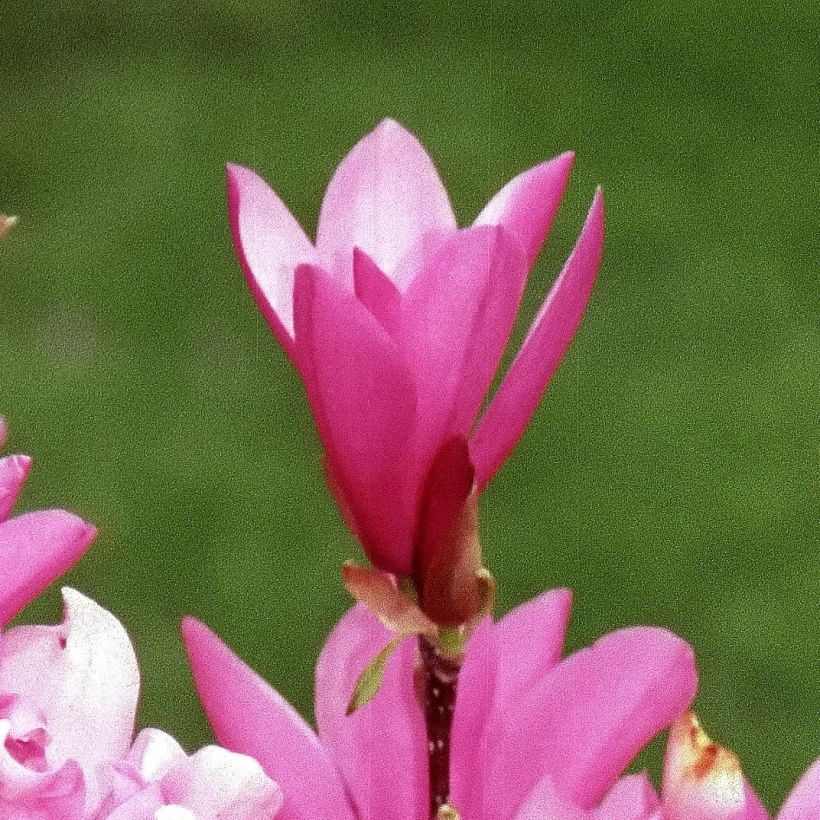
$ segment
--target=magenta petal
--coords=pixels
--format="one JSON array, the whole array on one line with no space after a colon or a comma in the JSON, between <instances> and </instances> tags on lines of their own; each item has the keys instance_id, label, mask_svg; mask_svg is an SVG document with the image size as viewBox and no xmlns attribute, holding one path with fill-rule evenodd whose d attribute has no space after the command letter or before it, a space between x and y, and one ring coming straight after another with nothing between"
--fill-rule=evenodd
<instances>
[{"instance_id":1,"label":"magenta petal","mask_svg":"<svg viewBox=\"0 0 820 820\"><path fill-rule=\"evenodd\" d=\"M529 267L533 264L546 239L558 210L568 181L574 160L574 152L566 152L551 160L521 173L503 187L490 201L475 220L475 225L500 225L507 229L520 243Z\"/></svg>"},{"instance_id":2,"label":"magenta petal","mask_svg":"<svg viewBox=\"0 0 820 820\"><path fill-rule=\"evenodd\" d=\"M484 226L461 231L439 246L403 297L400 328L397 339L404 358L412 367L418 384L420 403L420 454L429 461L442 440L456 434L467 434L497 367L512 328L524 285L526 269L518 244L503 229Z\"/></svg>"},{"instance_id":3,"label":"magenta petal","mask_svg":"<svg viewBox=\"0 0 820 820\"><path fill-rule=\"evenodd\" d=\"M572 604L572 592L568 589L555 589L542 594L536 598L521 605L504 616L495 626L499 657L499 673L497 685L496 702L500 711L504 713L552 670L560 660Z\"/></svg>"},{"instance_id":4,"label":"magenta petal","mask_svg":"<svg viewBox=\"0 0 820 820\"><path fill-rule=\"evenodd\" d=\"M484 488L518 441L570 343L583 315L593 287L602 255L604 235L604 205L600 189L596 194L583 229L572 253L532 325L527 336L510 369L481 419L471 440L471 453L477 469L478 488Z\"/></svg>"},{"instance_id":5,"label":"magenta petal","mask_svg":"<svg viewBox=\"0 0 820 820\"><path fill-rule=\"evenodd\" d=\"M24 455L13 455L0 459L0 523L6 520L12 510L21 489L29 473L31 465L31 459Z\"/></svg>"},{"instance_id":6,"label":"magenta petal","mask_svg":"<svg viewBox=\"0 0 820 820\"><path fill-rule=\"evenodd\" d=\"M500 752L487 778L487 795L494 805L493 817L510 816L539 779L548 775L564 797L584 808L591 808L606 792L640 749L684 711L694 697L697 683L693 652L685 642L665 630L641 627L614 632L562 662L507 715L498 715L499 725L493 744Z\"/></svg>"},{"instance_id":7,"label":"magenta petal","mask_svg":"<svg viewBox=\"0 0 820 820\"><path fill-rule=\"evenodd\" d=\"M265 317L288 355L293 359L293 290L294 272L297 264L315 262L317 257L312 244L296 220L281 200L262 178L252 171L236 165L227 165L227 182L229 217L235 247L248 283Z\"/></svg>"},{"instance_id":8,"label":"magenta petal","mask_svg":"<svg viewBox=\"0 0 820 820\"><path fill-rule=\"evenodd\" d=\"M402 574L410 573L412 553L412 519L415 512L418 478L407 469L415 418L415 388L411 376L394 345L381 326L354 294L345 290L319 268L304 265L298 269L295 292L297 345L308 393L333 474L352 511L367 554L378 568Z\"/></svg>"},{"instance_id":9,"label":"magenta petal","mask_svg":"<svg viewBox=\"0 0 820 820\"><path fill-rule=\"evenodd\" d=\"M284 807L277 817L281 820L310 820L317 817L354 818L336 769L312 730L287 702L222 643L216 635L195 619L187 618L182 621L182 632L197 689L217 739L225 748L254 757L271 778L279 784L284 795Z\"/></svg>"},{"instance_id":10,"label":"magenta petal","mask_svg":"<svg viewBox=\"0 0 820 820\"><path fill-rule=\"evenodd\" d=\"M354 247L353 256L353 266L354 288L356 295L378 321L389 335L394 335L398 327L401 304L401 294L394 284L364 251Z\"/></svg>"},{"instance_id":11,"label":"magenta petal","mask_svg":"<svg viewBox=\"0 0 820 820\"><path fill-rule=\"evenodd\" d=\"M375 698L350 716L346 716L346 708L359 675L393 637L370 612L359 605L347 612L331 633L319 657L316 674L316 717L321 739L342 772L361 818L388 820L427 820L427 775L426 738L423 715L414 691L415 638L406 638L389 659L381 687Z\"/></svg>"},{"instance_id":12,"label":"magenta petal","mask_svg":"<svg viewBox=\"0 0 820 820\"><path fill-rule=\"evenodd\" d=\"M76 516L60 510L34 512L18 516L0 524L0 567L4 568L0 575L0 629L4 626L25 606L76 562L96 537L96 529Z\"/></svg>"},{"instance_id":13,"label":"magenta petal","mask_svg":"<svg viewBox=\"0 0 820 820\"><path fill-rule=\"evenodd\" d=\"M358 247L365 251L388 276L392 276L401 258L426 234L455 231L456 224L447 193L432 162L420 142L397 122L387 118L357 143L337 168L327 188L319 215L316 243L322 262L329 265L333 274L344 282L351 282L352 248Z\"/></svg>"},{"instance_id":14,"label":"magenta petal","mask_svg":"<svg viewBox=\"0 0 820 820\"><path fill-rule=\"evenodd\" d=\"M451 788L453 801L464 818L484 817L483 794L483 774L488 768L491 751L488 746L486 732L488 716L492 713L498 662L496 639L491 618L485 618L469 640L464 663L459 678L451 739Z\"/></svg>"},{"instance_id":15,"label":"magenta petal","mask_svg":"<svg viewBox=\"0 0 820 820\"><path fill-rule=\"evenodd\" d=\"M820 759L818 759L805 773L791 792L777 816L777 820L820 820Z\"/></svg>"},{"instance_id":16,"label":"magenta petal","mask_svg":"<svg viewBox=\"0 0 820 820\"><path fill-rule=\"evenodd\" d=\"M658 796L646 772L640 774L630 775L621 778L609 792L598 807L594 815L595 820L648 820L659 807L659 801Z\"/></svg>"}]
</instances>

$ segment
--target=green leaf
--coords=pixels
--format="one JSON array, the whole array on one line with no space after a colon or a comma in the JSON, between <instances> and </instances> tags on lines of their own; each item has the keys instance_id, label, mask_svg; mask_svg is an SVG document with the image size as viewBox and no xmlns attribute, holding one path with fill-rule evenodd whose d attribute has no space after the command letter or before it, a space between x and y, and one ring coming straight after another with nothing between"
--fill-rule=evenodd
<instances>
[{"instance_id":1,"label":"green leaf","mask_svg":"<svg viewBox=\"0 0 820 820\"><path fill-rule=\"evenodd\" d=\"M372 700L378 692L382 682L387 661L402 640L406 636L400 635L390 641L361 673L357 681L346 711L348 716Z\"/></svg>"}]
</instances>

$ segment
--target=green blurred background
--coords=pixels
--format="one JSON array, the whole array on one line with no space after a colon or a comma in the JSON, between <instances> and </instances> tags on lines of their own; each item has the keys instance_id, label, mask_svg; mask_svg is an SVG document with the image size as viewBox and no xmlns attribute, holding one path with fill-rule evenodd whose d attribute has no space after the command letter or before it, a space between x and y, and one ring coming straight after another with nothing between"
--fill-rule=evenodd
<instances>
[{"instance_id":1,"label":"green blurred background","mask_svg":"<svg viewBox=\"0 0 820 820\"><path fill-rule=\"evenodd\" d=\"M4 2L0 15L0 209L21 215L21 224L0 248L0 408L12 426L11 446L38 459L22 506L62 505L80 512L102 528L98 544L67 579L121 616L136 642L144 674L141 720L169 728L192 746L209 737L185 668L176 622L186 612L205 619L306 715L312 714L312 668L324 636L348 603L337 572L343 559L359 555L322 485L318 445L301 387L248 295L230 244L224 206L223 164L231 160L259 169L312 232L323 188L335 164L359 137L386 114L401 120L427 144L465 222L514 173L570 147L579 154L573 181L550 242L533 275L519 335L572 244L597 182L606 190L609 226L603 275L581 331L523 442L483 498L483 536L489 564L500 581L500 611L552 585L571 585L577 593L569 646L580 647L611 628L634 623L664 624L695 644L703 677L697 708L710 733L738 752L765 799L773 807L818 751L818 570L816 484L818 356L817 295L817 6L813 3L577 2L411 5L391 0L368 3L150 0L139 4L59 0L49 3ZM56 588L26 613L25 620L59 616Z\"/></svg>"}]
</instances>

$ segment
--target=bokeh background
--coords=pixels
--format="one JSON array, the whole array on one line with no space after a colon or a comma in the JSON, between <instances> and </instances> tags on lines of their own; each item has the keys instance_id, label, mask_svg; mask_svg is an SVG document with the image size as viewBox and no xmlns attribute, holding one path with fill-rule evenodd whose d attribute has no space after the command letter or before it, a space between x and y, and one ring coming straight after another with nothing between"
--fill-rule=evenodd
<instances>
[{"instance_id":1,"label":"bokeh background","mask_svg":"<svg viewBox=\"0 0 820 820\"><path fill-rule=\"evenodd\" d=\"M817 321L817 8L813 2L542 2L451 3L146 0L140 4L56 1L3 3L0 17L0 210L21 214L21 224L0 248L0 408L12 425L11 447L37 457L22 506L63 505L100 525L99 543L67 579L123 617L139 650L144 678L141 721L166 727L193 746L209 736L190 684L177 631L179 616L193 612L214 627L306 715L312 715L312 670L322 639L347 604L337 571L343 559L359 556L323 486L316 438L299 382L251 301L232 251L224 213L224 162L249 164L268 178L311 232L328 175L350 146L385 115L399 118L429 146L465 222L514 173L570 147L578 153L573 181L547 249L534 271L518 338L573 242L597 182L606 188L609 224L605 264L584 325L523 442L483 498L484 549L500 584L500 612L547 587L570 584L577 593L569 646L583 646L608 629L635 623L664 624L697 647L702 680L697 709L713 735L738 752L767 802L773 807L819 749L817 467L818 326ZM24 614L26 620L59 617L56 588ZM658 765L658 747L641 762Z\"/></svg>"}]
</instances>

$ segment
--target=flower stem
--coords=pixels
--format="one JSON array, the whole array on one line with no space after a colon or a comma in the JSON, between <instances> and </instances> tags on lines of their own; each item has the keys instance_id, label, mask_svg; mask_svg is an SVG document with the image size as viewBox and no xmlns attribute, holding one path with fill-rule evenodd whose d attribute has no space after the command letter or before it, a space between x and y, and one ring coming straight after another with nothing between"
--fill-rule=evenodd
<instances>
[{"instance_id":1,"label":"flower stem","mask_svg":"<svg viewBox=\"0 0 820 820\"><path fill-rule=\"evenodd\" d=\"M419 642L424 678L424 704L428 745L430 816L433 820L438 817L439 809L450 802L450 744L459 672L461 667L461 658L445 654L422 637Z\"/></svg>"}]
</instances>

